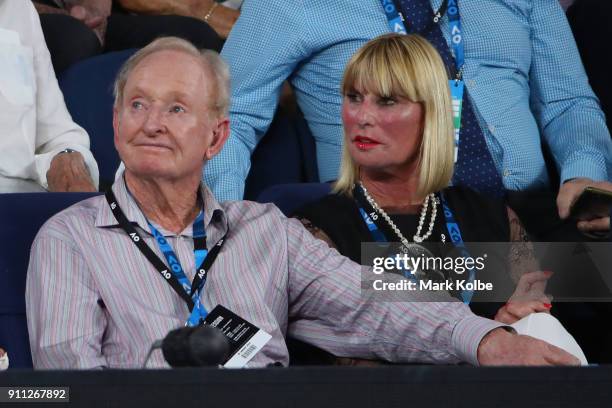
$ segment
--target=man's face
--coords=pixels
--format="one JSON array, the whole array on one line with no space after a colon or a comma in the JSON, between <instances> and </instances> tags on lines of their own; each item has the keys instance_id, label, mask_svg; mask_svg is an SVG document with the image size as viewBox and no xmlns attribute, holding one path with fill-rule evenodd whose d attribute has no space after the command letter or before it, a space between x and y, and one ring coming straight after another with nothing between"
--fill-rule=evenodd
<instances>
[{"instance_id":1,"label":"man's face","mask_svg":"<svg viewBox=\"0 0 612 408\"><path fill-rule=\"evenodd\" d=\"M175 181L184 179L201 177L203 163L211 158L219 152L228 135L228 119L217 116L213 108L216 99L213 73L210 68L194 57L179 51L160 51L145 57L131 72L124 87L123 98L115 109L113 121L115 145L126 167L126 171L143 178L153 178Z\"/></svg>"}]
</instances>

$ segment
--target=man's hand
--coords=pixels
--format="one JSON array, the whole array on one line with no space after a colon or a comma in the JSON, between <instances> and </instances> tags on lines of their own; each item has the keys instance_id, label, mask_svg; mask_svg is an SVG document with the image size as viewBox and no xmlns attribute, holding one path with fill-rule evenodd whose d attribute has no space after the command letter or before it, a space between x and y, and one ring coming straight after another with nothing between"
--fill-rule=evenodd
<instances>
[{"instance_id":1,"label":"man's hand","mask_svg":"<svg viewBox=\"0 0 612 408\"><path fill-rule=\"evenodd\" d=\"M513 334L502 328L497 328L488 333L479 344L477 352L477 357L480 365L535 365L539 366L552 365L579 365L580 361L576 357L557 347L545 342L529 336Z\"/></svg>"},{"instance_id":2,"label":"man's hand","mask_svg":"<svg viewBox=\"0 0 612 408\"><path fill-rule=\"evenodd\" d=\"M112 0L77 0L72 2L75 4L69 7L69 14L73 17L82 22L94 31L102 45L104 41L107 23L107 19L111 12Z\"/></svg>"},{"instance_id":3,"label":"man's hand","mask_svg":"<svg viewBox=\"0 0 612 408\"><path fill-rule=\"evenodd\" d=\"M93 192L97 191L94 186L81 154L77 152L62 153L55 156L51 162L50 167L47 173L48 190L55 192Z\"/></svg>"},{"instance_id":4,"label":"man's hand","mask_svg":"<svg viewBox=\"0 0 612 408\"><path fill-rule=\"evenodd\" d=\"M104 16L96 14L93 10L88 9L83 6L75 6L70 9L70 15L78 20L82 21L86 25L90 28L93 29L97 27L103 22Z\"/></svg>"},{"instance_id":5,"label":"man's hand","mask_svg":"<svg viewBox=\"0 0 612 408\"><path fill-rule=\"evenodd\" d=\"M596 182L587 178L577 178L565 182L560 188L557 198L557 205L560 218L565 219L569 217L571 206L586 187L590 186L605 190L612 191L612 183L604 181L602 182ZM610 216L606 217L596 218L586 221L578 221L577 226L580 231L585 232L608 232L610 229Z\"/></svg>"}]
</instances>

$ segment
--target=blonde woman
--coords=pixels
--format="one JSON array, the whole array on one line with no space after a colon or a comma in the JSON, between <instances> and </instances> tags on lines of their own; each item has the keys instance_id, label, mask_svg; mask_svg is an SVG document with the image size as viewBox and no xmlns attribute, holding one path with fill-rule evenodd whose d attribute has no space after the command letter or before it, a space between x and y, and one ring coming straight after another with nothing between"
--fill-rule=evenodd
<instances>
[{"instance_id":1,"label":"blonde woman","mask_svg":"<svg viewBox=\"0 0 612 408\"><path fill-rule=\"evenodd\" d=\"M450 92L445 67L436 50L424 39L416 35L387 34L370 41L352 57L346 68L341 88L343 97L342 116L345 133L341 171L332 194L300 210L296 215L313 234L356 262L361 262L361 242L383 241L400 242L405 248L423 242L438 242L456 246L468 242L518 242L520 259L511 260L515 267L510 274L519 285L508 303L499 308L499 304L475 312L510 324L533 312L548 312L552 304L544 294L544 288L550 273L538 271L521 274L526 270L535 271L537 267L523 228L515 214L502 203L488 199L467 188L449 186L452 177L454 158L454 135ZM449 233L448 224L452 221L459 226L461 243ZM523 299L527 291L530 295L528 300Z\"/></svg>"}]
</instances>

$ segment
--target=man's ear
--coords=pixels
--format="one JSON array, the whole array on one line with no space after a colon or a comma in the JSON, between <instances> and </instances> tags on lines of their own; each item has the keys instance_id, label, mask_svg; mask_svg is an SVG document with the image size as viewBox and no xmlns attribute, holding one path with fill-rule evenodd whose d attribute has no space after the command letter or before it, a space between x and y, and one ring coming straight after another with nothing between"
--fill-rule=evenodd
<instances>
[{"instance_id":1,"label":"man's ear","mask_svg":"<svg viewBox=\"0 0 612 408\"><path fill-rule=\"evenodd\" d=\"M205 156L205 160L208 161L210 160L219 153L226 142L228 138L230 133L229 126L229 117L222 116L216 119L216 125L213 129L213 136L211 142L206 151Z\"/></svg>"},{"instance_id":2,"label":"man's ear","mask_svg":"<svg viewBox=\"0 0 612 408\"><path fill-rule=\"evenodd\" d=\"M117 148L117 142L119 131L118 132L119 122L119 114L117 106L113 106L113 121L112 119L113 126L114 140L115 148Z\"/></svg>"}]
</instances>

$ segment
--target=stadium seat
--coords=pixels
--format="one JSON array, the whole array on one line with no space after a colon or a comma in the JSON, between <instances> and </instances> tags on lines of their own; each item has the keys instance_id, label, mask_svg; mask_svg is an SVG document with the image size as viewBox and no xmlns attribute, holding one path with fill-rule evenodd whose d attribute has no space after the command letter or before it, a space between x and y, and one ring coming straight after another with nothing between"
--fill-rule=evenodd
<instances>
[{"instance_id":1,"label":"stadium seat","mask_svg":"<svg viewBox=\"0 0 612 408\"><path fill-rule=\"evenodd\" d=\"M132 49L123 51L108 53L84 60L72 66L63 73L59 79L59 84L64 96L67 107L74 121L85 129L89 133L91 144L91 150L98 164L100 172L100 190L103 191L113 183L114 176L120 162L119 157L114 147L112 122L113 90L113 84L117 73L121 65L136 51Z\"/></svg>"},{"instance_id":2,"label":"stadium seat","mask_svg":"<svg viewBox=\"0 0 612 408\"><path fill-rule=\"evenodd\" d=\"M2 225L3 241L0 246L0 347L4 348L9 354L11 368L26 368L32 366L25 313L25 284L31 244L40 227L53 215L67 207L79 201L96 195L96 193L15 193L13 194L0 194L0 225Z\"/></svg>"},{"instance_id":3,"label":"stadium seat","mask_svg":"<svg viewBox=\"0 0 612 408\"><path fill-rule=\"evenodd\" d=\"M258 196L257 201L261 203L273 202L285 215L289 216L301 207L309 203L317 200L330 193L332 186L328 183L301 183L297 184L291 184L275 185L268 188Z\"/></svg>"},{"instance_id":4,"label":"stadium seat","mask_svg":"<svg viewBox=\"0 0 612 408\"><path fill-rule=\"evenodd\" d=\"M294 115L286 113L283 109L279 107L269 129L253 153L251 160L251 168L245 184L245 200L256 200L262 192L272 185L287 184L309 182L318 182L318 176L315 145L314 139L305 121L301 115Z\"/></svg>"}]
</instances>

